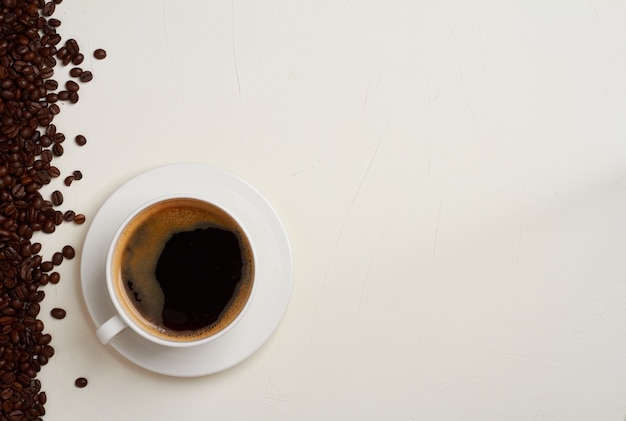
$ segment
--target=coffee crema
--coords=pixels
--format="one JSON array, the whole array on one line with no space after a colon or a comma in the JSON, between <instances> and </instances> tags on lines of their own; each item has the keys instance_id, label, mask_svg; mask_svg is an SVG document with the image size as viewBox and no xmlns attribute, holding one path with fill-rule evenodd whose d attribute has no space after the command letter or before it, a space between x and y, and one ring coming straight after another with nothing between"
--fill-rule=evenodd
<instances>
[{"instance_id":1,"label":"coffee crema","mask_svg":"<svg viewBox=\"0 0 626 421\"><path fill-rule=\"evenodd\" d=\"M152 204L132 218L120 234L111 259L111 267L116 294L133 320L150 334L167 340L180 341L193 341L211 336L221 331L233 322L244 308L251 294L254 276L254 261L251 245L239 224L221 208L201 200L189 198L174 198Z\"/></svg>"}]
</instances>

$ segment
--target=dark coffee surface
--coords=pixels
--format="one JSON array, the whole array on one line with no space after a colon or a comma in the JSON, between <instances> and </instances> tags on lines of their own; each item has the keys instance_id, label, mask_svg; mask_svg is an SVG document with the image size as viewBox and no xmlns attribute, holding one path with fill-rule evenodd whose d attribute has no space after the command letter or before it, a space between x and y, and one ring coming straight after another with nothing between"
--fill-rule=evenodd
<instances>
[{"instance_id":1,"label":"dark coffee surface","mask_svg":"<svg viewBox=\"0 0 626 421\"><path fill-rule=\"evenodd\" d=\"M230 324L239 314L245 305L252 289L254 266L250 244L235 220L218 207L193 199L172 199L150 206L133 219L121 235L112 260L116 291L130 314L145 330L169 340L194 340L215 334Z\"/></svg>"},{"instance_id":2,"label":"dark coffee surface","mask_svg":"<svg viewBox=\"0 0 626 421\"><path fill-rule=\"evenodd\" d=\"M213 324L231 301L240 282L243 265L238 237L230 231L217 228L207 228L177 233L168 240L156 266L155 275L164 295L164 304L162 313L163 323L166 327L175 330L196 330Z\"/></svg>"}]
</instances>

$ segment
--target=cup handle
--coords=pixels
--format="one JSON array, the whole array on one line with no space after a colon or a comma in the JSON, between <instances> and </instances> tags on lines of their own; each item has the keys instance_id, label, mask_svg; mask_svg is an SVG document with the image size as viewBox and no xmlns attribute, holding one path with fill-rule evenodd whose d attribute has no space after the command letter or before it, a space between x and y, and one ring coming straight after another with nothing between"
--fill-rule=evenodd
<instances>
[{"instance_id":1,"label":"cup handle","mask_svg":"<svg viewBox=\"0 0 626 421\"><path fill-rule=\"evenodd\" d=\"M119 316L115 315L108 320L97 329L96 333L101 343L106 344L115 336L128 326Z\"/></svg>"}]
</instances>

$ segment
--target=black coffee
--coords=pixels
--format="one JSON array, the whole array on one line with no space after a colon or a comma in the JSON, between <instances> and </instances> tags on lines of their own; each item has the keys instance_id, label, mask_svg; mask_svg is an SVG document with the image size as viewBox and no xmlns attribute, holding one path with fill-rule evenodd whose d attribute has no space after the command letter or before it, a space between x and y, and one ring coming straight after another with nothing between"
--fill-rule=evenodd
<instances>
[{"instance_id":1,"label":"black coffee","mask_svg":"<svg viewBox=\"0 0 626 421\"><path fill-rule=\"evenodd\" d=\"M185 341L198 339L213 335L227 326L240 314L248 299L252 288L254 267L250 244L236 221L220 208L196 199L171 199L150 206L138 214L128 225L120 237L112 259L112 266L116 279L116 289L133 318L148 331L170 340Z\"/></svg>"},{"instance_id":2,"label":"black coffee","mask_svg":"<svg viewBox=\"0 0 626 421\"><path fill-rule=\"evenodd\" d=\"M162 314L163 324L168 328L175 330L194 330L203 328L215 322L231 300L241 279L243 264L241 250L237 236L231 231L218 228L199 229L176 233L168 240L157 262L155 276L164 294L164 304Z\"/></svg>"}]
</instances>

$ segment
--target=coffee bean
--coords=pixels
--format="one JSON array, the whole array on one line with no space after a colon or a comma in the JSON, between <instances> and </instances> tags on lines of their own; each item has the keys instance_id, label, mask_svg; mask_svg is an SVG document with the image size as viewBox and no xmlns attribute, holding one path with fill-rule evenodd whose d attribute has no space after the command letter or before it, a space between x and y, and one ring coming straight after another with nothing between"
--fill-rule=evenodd
<instances>
[{"instance_id":1,"label":"coffee bean","mask_svg":"<svg viewBox=\"0 0 626 421\"><path fill-rule=\"evenodd\" d=\"M53 272L49 274L49 282L53 284L58 284L60 281L60 274L57 272Z\"/></svg>"},{"instance_id":2,"label":"coffee bean","mask_svg":"<svg viewBox=\"0 0 626 421\"><path fill-rule=\"evenodd\" d=\"M76 180L81 180L82 178L82 172L78 170L74 170L72 174Z\"/></svg>"},{"instance_id":3,"label":"coffee bean","mask_svg":"<svg viewBox=\"0 0 626 421\"><path fill-rule=\"evenodd\" d=\"M69 210L64 213L64 220L70 222L74 220L76 215L74 211L70 210Z\"/></svg>"},{"instance_id":4,"label":"coffee bean","mask_svg":"<svg viewBox=\"0 0 626 421\"><path fill-rule=\"evenodd\" d=\"M87 379L83 377L80 377L75 380L75 386L79 388L83 388L87 386L88 382L88 380Z\"/></svg>"},{"instance_id":5,"label":"coffee bean","mask_svg":"<svg viewBox=\"0 0 626 421\"><path fill-rule=\"evenodd\" d=\"M80 74L79 79L80 81L85 83L90 81L93 79L93 75L91 71L85 71Z\"/></svg>"},{"instance_id":6,"label":"coffee bean","mask_svg":"<svg viewBox=\"0 0 626 421\"><path fill-rule=\"evenodd\" d=\"M86 219L85 215L81 214L77 214L74 219L74 223L79 224L79 225L84 223L86 220Z\"/></svg>"},{"instance_id":7,"label":"coffee bean","mask_svg":"<svg viewBox=\"0 0 626 421\"><path fill-rule=\"evenodd\" d=\"M41 355L46 356L44 357L50 358L55 355L55 351L53 347L49 345L44 345L41 351Z\"/></svg>"},{"instance_id":8,"label":"coffee bean","mask_svg":"<svg viewBox=\"0 0 626 421\"><path fill-rule=\"evenodd\" d=\"M53 254L52 261L55 266L58 266L63 262L64 256L61 252L56 252Z\"/></svg>"},{"instance_id":9,"label":"coffee bean","mask_svg":"<svg viewBox=\"0 0 626 421\"><path fill-rule=\"evenodd\" d=\"M57 190L52 193L51 198L52 202L54 206L60 206L63 202L63 196L61 192Z\"/></svg>"},{"instance_id":10,"label":"coffee bean","mask_svg":"<svg viewBox=\"0 0 626 421\"><path fill-rule=\"evenodd\" d=\"M81 135L77 135L75 138L76 143L80 146L86 145L87 141L85 137L86 136Z\"/></svg>"},{"instance_id":11,"label":"coffee bean","mask_svg":"<svg viewBox=\"0 0 626 421\"><path fill-rule=\"evenodd\" d=\"M53 13L54 15L55 7L55 3L51 1L49 2L48 2L43 6L42 13L45 16L51 16Z\"/></svg>"},{"instance_id":12,"label":"coffee bean","mask_svg":"<svg viewBox=\"0 0 626 421\"><path fill-rule=\"evenodd\" d=\"M75 82L71 80L68 80L65 85L66 89L71 92L74 92L79 90L79 85Z\"/></svg>"},{"instance_id":13,"label":"coffee bean","mask_svg":"<svg viewBox=\"0 0 626 421\"><path fill-rule=\"evenodd\" d=\"M69 245L65 245L62 250L63 256L67 259L73 259L75 256L75 251L73 247Z\"/></svg>"},{"instance_id":14,"label":"coffee bean","mask_svg":"<svg viewBox=\"0 0 626 421\"><path fill-rule=\"evenodd\" d=\"M50 91L55 90L58 88L58 83L57 81L52 79L49 79L44 82L44 87Z\"/></svg>"},{"instance_id":15,"label":"coffee bean","mask_svg":"<svg viewBox=\"0 0 626 421\"><path fill-rule=\"evenodd\" d=\"M52 177L55 178L60 176L60 170L55 166L50 166L48 170L48 174Z\"/></svg>"},{"instance_id":16,"label":"coffee bean","mask_svg":"<svg viewBox=\"0 0 626 421\"><path fill-rule=\"evenodd\" d=\"M71 62L75 65L80 65L84 60L84 55L81 53L75 54L72 58Z\"/></svg>"},{"instance_id":17,"label":"coffee bean","mask_svg":"<svg viewBox=\"0 0 626 421\"><path fill-rule=\"evenodd\" d=\"M62 319L66 317L66 312L64 309L60 308L53 308L50 313L53 318L58 319Z\"/></svg>"},{"instance_id":18,"label":"coffee bean","mask_svg":"<svg viewBox=\"0 0 626 421\"><path fill-rule=\"evenodd\" d=\"M107 54L105 50L103 49L96 49L93 54L96 59L101 60L105 58L106 58Z\"/></svg>"},{"instance_id":19,"label":"coffee bean","mask_svg":"<svg viewBox=\"0 0 626 421\"><path fill-rule=\"evenodd\" d=\"M67 49L67 51L71 54L77 54L80 50L78 43L75 39L71 38L66 41L65 45Z\"/></svg>"},{"instance_id":20,"label":"coffee bean","mask_svg":"<svg viewBox=\"0 0 626 421\"><path fill-rule=\"evenodd\" d=\"M79 67L75 67L71 69L69 73L71 77L80 77L83 72L83 69Z\"/></svg>"},{"instance_id":21,"label":"coffee bean","mask_svg":"<svg viewBox=\"0 0 626 421\"><path fill-rule=\"evenodd\" d=\"M70 175L71 176L67 176L64 180L64 184L69 187L74 180L74 176Z\"/></svg>"},{"instance_id":22,"label":"coffee bean","mask_svg":"<svg viewBox=\"0 0 626 421\"><path fill-rule=\"evenodd\" d=\"M64 150L61 144L55 143L52 147L52 153L57 157L62 156L64 152Z\"/></svg>"}]
</instances>

